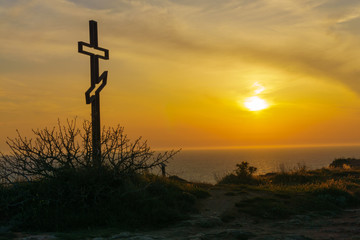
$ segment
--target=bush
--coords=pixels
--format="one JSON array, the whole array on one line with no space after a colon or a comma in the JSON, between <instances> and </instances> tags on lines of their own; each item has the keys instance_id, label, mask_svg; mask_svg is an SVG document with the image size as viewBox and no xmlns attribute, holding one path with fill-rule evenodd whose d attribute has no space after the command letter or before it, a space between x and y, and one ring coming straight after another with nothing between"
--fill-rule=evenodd
<instances>
[{"instance_id":1,"label":"bush","mask_svg":"<svg viewBox=\"0 0 360 240\"><path fill-rule=\"evenodd\" d=\"M360 159L350 158L337 158L339 159L335 159L329 166L329 167L334 168L347 168L360 167Z\"/></svg>"},{"instance_id":2,"label":"bush","mask_svg":"<svg viewBox=\"0 0 360 240\"><path fill-rule=\"evenodd\" d=\"M237 168L234 171L234 173L229 174L222 178L218 183L219 184L256 184L258 183L257 179L253 177L253 174L257 171L256 167L251 166L250 167L248 162L243 162L240 164L236 164Z\"/></svg>"},{"instance_id":3,"label":"bush","mask_svg":"<svg viewBox=\"0 0 360 240\"><path fill-rule=\"evenodd\" d=\"M139 138L132 143L123 132L123 127L103 129L101 138L102 148L101 165L94 166L91 157L91 129L88 122L84 122L82 130L76 127L76 121L67 121L67 125L63 126L59 122L57 128L33 131L35 139L23 138L19 133L16 139L8 139L7 143L11 150L11 155L0 154L0 225L9 225L14 229L20 229L51 231L105 226L136 227L149 227L165 225L185 217L187 213L195 210L193 205L197 195L201 197L204 193L191 183L184 183L153 175L148 172L166 162L179 151L172 151L158 154L150 150L146 142Z\"/></svg>"},{"instance_id":4,"label":"bush","mask_svg":"<svg viewBox=\"0 0 360 240\"><path fill-rule=\"evenodd\" d=\"M1 188L0 203L0 225L9 224L16 230L33 230L52 231L109 226L114 227L140 228L164 226L180 219L185 218L187 213L195 211L194 204L196 197L191 191L197 192L195 186L183 186L166 178L150 175L139 175L124 179L115 178L111 172L104 171L100 174L93 174L89 171L71 170L56 178L26 183L20 183L10 186Z\"/></svg>"},{"instance_id":5,"label":"bush","mask_svg":"<svg viewBox=\"0 0 360 240\"><path fill-rule=\"evenodd\" d=\"M142 141L141 137L132 142L124 132L124 128L119 126L115 128L103 128L101 139L101 155L100 164L95 164L92 158L92 138L91 126L88 121L84 121L81 130L76 125L76 119L62 126L59 120L57 128L38 130L33 130L35 139L23 137L18 132L18 137L14 139L8 139L6 142L12 152L8 156L0 152L0 182L9 184L20 181L31 181L40 179L56 177L64 171L71 169L87 169L99 167L111 170L113 174L119 177L129 176L133 174L145 172L160 166L165 163L175 155L178 151L169 151L162 153L156 153L150 149L146 141Z\"/></svg>"}]
</instances>

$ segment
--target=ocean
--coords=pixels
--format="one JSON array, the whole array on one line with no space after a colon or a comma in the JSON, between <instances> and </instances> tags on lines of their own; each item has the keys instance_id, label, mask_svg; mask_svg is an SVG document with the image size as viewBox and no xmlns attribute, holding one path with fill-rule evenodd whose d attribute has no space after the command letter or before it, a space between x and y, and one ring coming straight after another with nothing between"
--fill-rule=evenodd
<instances>
[{"instance_id":1,"label":"ocean","mask_svg":"<svg viewBox=\"0 0 360 240\"><path fill-rule=\"evenodd\" d=\"M303 147L269 148L257 148L221 149L183 150L179 153L167 164L166 171L168 175L176 175L187 180L191 181L211 183L216 183L216 179L234 170L238 162L247 161L250 165L258 168L257 174L262 174L277 171L282 167L288 170L304 165L309 169L314 169L326 167L336 158L360 158L360 146L330 146L326 147Z\"/></svg>"}]
</instances>

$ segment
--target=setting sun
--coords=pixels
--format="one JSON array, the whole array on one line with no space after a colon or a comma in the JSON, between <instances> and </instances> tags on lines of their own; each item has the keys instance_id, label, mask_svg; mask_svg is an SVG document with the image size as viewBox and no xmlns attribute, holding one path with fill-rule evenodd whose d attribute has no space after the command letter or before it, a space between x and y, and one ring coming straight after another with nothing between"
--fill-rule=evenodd
<instances>
[{"instance_id":1,"label":"setting sun","mask_svg":"<svg viewBox=\"0 0 360 240\"><path fill-rule=\"evenodd\" d=\"M223 0L194 1L178 0L165 1L127 0L86 1L80 0L0 1L1 23L0 54L2 70L0 77L0 151L8 151L7 138L17 137L16 128L24 134L32 134L31 130L56 125L58 119L77 118L81 121L90 118L91 107L86 103L84 94L90 87L90 67L86 57L78 53L78 41L89 42L88 24L90 19L98 22L98 44L111 52L109 61L99 61L99 73L109 71L106 87L101 91L101 124L111 127L121 124L131 138L142 137L151 141L152 147L160 149L183 148L210 148L244 146L355 144L360 143L360 113L360 90L359 75L360 55L359 42L360 16L356 13L360 6L360 1L311 0L307 1L243 1Z\"/></svg>"},{"instance_id":2,"label":"setting sun","mask_svg":"<svg viewBox=\"0 0 360 240\"><path fill-rule=\"evenodd\" d=\"M162 0L0 0L0 239L59 239L63 238L102 239L237 239L358 239L360 217L360 0Z\"/></svg>"},{"instance_id":3,"label":"setting sun","mask_svg":"<svg viewBox=\"0 0 360 240\"><path fill-rule=\"evenodd\" d=\"M244 103L245 107L251 111L257 111L262 110L268 108L269 104L263 99L257 96L253 96L246 99Z\"/></svg>"}]
</instances>

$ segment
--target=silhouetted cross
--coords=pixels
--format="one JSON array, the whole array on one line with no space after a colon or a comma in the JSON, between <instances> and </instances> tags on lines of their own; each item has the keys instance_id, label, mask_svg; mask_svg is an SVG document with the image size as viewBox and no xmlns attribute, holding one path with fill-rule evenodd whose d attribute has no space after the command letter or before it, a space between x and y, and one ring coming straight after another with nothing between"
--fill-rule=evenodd
<instances>
[{"instance_id":1,"label":"silhouetted cross","mask_svg":"<svg viewBox=\"0 0 360 240\"><path fill-rule=\"evenodd\" d=\"M93 165L98 168L101 164L101 148L100 115L100 99L99 95L100 91L104 88L107 82L107 78L108 72L104 71L99 77L99 58L106 60L110 59L109 58L109 50L99 47L98 48L98 43L97 22L93 20L89 20L90 43L81 42L83 41L78 42L78 52L85 54L90 56L91 80L91 85L89 89L85 92L86 103L92 105L92 149ZM92 96L91 94L94 90L96 88L96 84L98 84L101 82L100 86L96 89L94 94ZM90 48L89 51L84 50L84 47Z\"/></svg>"}]
</instances>

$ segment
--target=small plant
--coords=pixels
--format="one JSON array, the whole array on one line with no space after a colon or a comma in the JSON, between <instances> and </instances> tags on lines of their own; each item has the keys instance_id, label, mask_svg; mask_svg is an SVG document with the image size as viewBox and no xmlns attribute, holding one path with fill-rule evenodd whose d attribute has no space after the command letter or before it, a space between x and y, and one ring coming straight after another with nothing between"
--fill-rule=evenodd
<instances>
[{"instance_id":1,"label":"small plant","mask_svg":"<svg viewBox=\"0 0 360 240\"><path fill-rule=\"evenodd\" d=\"M257 170L257 168L252 166L249 166L249 163L244 161L240 164L236 164L237 169L235 171L237 177L244 178L251 177Z\"/></svg>"},{"instance_id":2,"label":"small plant","mask_svg":"<svg viewBox=\"0 0 360 240\"><path fill-rule=\"evenodd\" d=\"M217 183L221 184L254 184L258 183L257 179L253 177L253 174L257 171L256 167L251 166L250 167L248 162L243 161L241 164L236 164L236 168L237 167L234 171L234 173L229 174L224 177Z\"/></svg>"}]
</instances>

